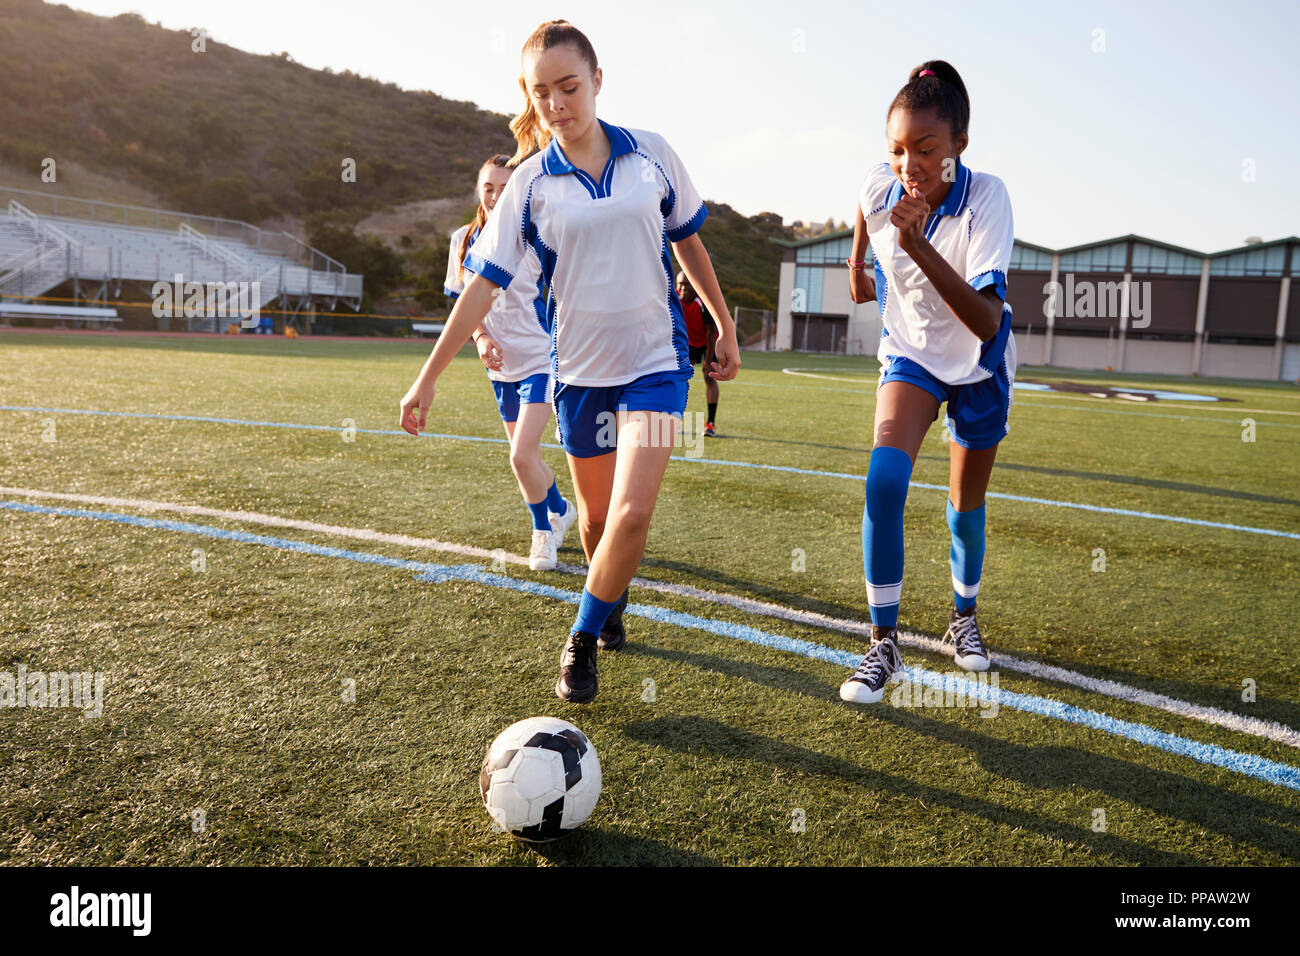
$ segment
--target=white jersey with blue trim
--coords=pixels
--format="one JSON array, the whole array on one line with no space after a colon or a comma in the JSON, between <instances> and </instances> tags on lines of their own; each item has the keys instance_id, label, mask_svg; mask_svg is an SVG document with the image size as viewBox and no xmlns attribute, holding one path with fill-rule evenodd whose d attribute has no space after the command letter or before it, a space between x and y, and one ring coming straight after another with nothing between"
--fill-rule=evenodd
<instances>
[{"instance_id":1,"label":"white jersey with blue trim","mask_svg":"<svg viewBox=\"0 0 1300 956\"><path fill-rule=\"evenodd\" d=\"M488 369L488 375L493 381L516 382L538 373L549 373L551 369L551 337L547 328L540 263L531 253L521 261L520 273L509 289L494 290L494 302L482 324L485 330L500 346L503 361L501 371ZM444 289L445 294L455 299L463 290L460 272L459 250L470 224L466 224L453 232Z\"/></svg>"},{"instance_id":2,"label":"white jersey with blue trim","mask_svg":"<svg viewBox=\"0 0 1300 956\"><path fill-rule=\"evenodd\" d=\"M925 236L938 252L976 291L992 285L1004 303L1003 322L997 335L985 344L959 320L915 262L898 246L898 230L890 221L890 211L903 195L903 186L886 162L870 170L860 192L860 203L875 263L877 299L882 319L882 334L877 355L883 366L891 355L901 355L918 363L948 385L968 384L990 378L1004 357L1010 330L1010 305L1006 304L1006 278L1014 241L1012 209L1004 182L994 175L972 172L957 158L955 178L945 198L926 223Z\"/></svg>"},{"instance_id":3,"label":"white jersey with blue trim","mask_svg":"<svg viewBox=\"0 0 1300 956\"><path fill-rule=\"evenodd\" d=\"M709 214L676 153L659 134L615 126L599 120L611 144L611 155L598 180L570 163L557 140L519 165L501 194L494 213L470 249L464 266L511 291L520 281L525 261L535 252L548 290L547 319L552 335L552 369L557 383L580 386L622 385L644 375L666 371L692 375L683 310L675 291L668 244L691 237Z\"/></svg>"}]
</instances>

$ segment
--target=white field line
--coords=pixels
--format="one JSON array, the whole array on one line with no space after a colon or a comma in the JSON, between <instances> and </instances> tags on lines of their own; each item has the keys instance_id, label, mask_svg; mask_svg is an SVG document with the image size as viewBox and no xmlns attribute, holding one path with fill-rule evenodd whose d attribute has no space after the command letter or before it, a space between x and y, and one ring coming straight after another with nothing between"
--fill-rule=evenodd
<instances>
[{"instance_id":1,"label":"white field line","mask_svg":"<svg viewBox=\"0 0 1300 956\"><path fill-rule=\"evenodd\" d=\"M138 499L68 493L0 486L0 494L209 517L264 526L288 528L354 539L441 552L526 566L529 559L512 553L375 530L326 524L254 512L228 510ZM1300 749L1300 732L1278 722L1262 720L1136 688L1122 683L1092 677L1066 668L994 652L991 662L998 667L1038 679L1065 684L1115 699L1127 701ZM684 585L635 577L633 586L679 597L731 607L742 612L870 638L870 623L835 618L819 613ZM944 656L952 650L938 639L900 629L900 644ZM558 564L557 571L586 577L586 567Z\"/></svg>"}]
</instances>

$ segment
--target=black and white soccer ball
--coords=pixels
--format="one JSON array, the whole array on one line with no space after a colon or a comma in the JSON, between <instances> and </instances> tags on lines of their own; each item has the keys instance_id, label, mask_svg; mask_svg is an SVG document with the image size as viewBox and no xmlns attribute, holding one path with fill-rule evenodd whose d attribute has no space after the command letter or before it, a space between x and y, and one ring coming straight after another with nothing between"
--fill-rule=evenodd
<instances>
[{"instance_id":1,"label":"black and white soccer ball","mask_svg":"<svg viewBox=\"0 0 1300 956\"><path fill-rule=\"evenodd\" d=\"M545 842L559 838L585 823L593 812L601 790L601 769L594 746L575 725L554 717L532 717L508 726L491 744L480 771L480 788L486 809L499 828L528 842Z\"/></svg>"}]
</instances>

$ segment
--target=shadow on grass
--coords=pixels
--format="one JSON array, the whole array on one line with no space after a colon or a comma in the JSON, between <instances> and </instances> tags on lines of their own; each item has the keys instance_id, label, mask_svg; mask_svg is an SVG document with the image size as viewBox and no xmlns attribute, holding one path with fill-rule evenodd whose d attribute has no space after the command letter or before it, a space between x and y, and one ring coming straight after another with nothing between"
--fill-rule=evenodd
<instances>
[{"instance_id":1,"label":"shadow on grass","mask_svg":"<svg viewBox=\"0 0 1300 956\"><path fill-rule=\"evenodd\" d=\"M556 842L529 846L530 850L553 864L575 866L719 866L719 860L656 841L588 825Z\"/></svg>"},{"instance_id":2,"label":"shadow on grass","mask_svg":"<svg viewBox=\"0 0 1300 956\"><path fill-rule=\"evenodd\" d=\"M1017 651L1015 657L1074 671L1095 679L1111 681L1201 705L1214 707L1239 716L1277 722L1292 728L1300 728L1300 704L1261 696L1246 709L1242 707L1239 687L1201 684L1127 671L1080 661ZM793 609L821 614L841 620L865 622L870 619L865 606L861 607L822 600L778 589L755 586L754 582L721 573L714 569L676 561L656 560L646 556L641 566L671 570L692 579L695 586L708 589L711 584L736 596L782 604ZM822 636L816 641L827 646L866 652L866 636L818 628ZM779 630L784 622L777 618L769 618L770 623L756 625L762 628ZM908 628L904 623L903 628L937 640L943 636ZM928 652L905 648L906 653L923 654Z\"/></svg>"},{"instance_id":3,"label":"shadow on grass","mask_svg":"<svg viewBox=\"0 0 1300 956\"><path fill-rule=\"evenodd\" d=\"M861 606L836 603L810 597L806 594L762 586L751 579L738 577L721 572L714 568L681 561L666 560L645 555L637 572L643 576L646 569L659 568L679 573L688 579L683 583L704 589L721 590L734 596L780 603L797 610L809 611L848 620L866 620L867 608L864 594Z\"/></svg>"},{"instance_id":4,"label":"shadow on grass","mask_svg":"<svg viewBox=\"0 0 1300 956\"><path fill-rule=\"evenodd\" d=\"M918 709L901 709L884 704L857 708L881 721L969 750L986 771L1033 788L1063 791L1076 784L1159 814L1169 816L1265 850L1300 860L1300 812L1289 806L1238 793L1180 775L1084 750L1053 746L1028 746L990 736L957 723L924 716ZM1052 837L1092 845L1097 849L1134 862L1174 865L1201 863L1195 858L1124 841L1112 833L1102 834L1006 808L902 778L870 770L800 748L792 748L789 765L773 756L770 761L784 767L822 774L830 772L865 786L929 800ZM636 652L760 684L787 693L795 693L842 707L836 688L802 671L766 665L754 665L697 653L666 650L639 645ZM708 720L687 737L735 740L738 755L754 759L770 742ZM730 750L730 743L712 748L724 755ZM773 754L793 745L777 743ZM832 771L819 768L828 760ZM1111 811L1111 825L1120 823ZM667 746L664 738L650 741Z\"/></svg>"},{"instance_id":5,"label":"shadow on grass","mask_svg":"<svg viewBox=\"0 0 1300 956\"><path fill-rule=\"evenodd\" d=\"M1010 470L1061 477L1118 484L1135 485L1187 493L1267 503L1300 506L1300 499L1289 498L1208 486L1201 484L1098 472L1081 471L1044 466L1007 462L1000 459L995 466L996 470ZM918 455L918 459L947 462L947 456L929 455Z\"/></svg>"}]
</instances>

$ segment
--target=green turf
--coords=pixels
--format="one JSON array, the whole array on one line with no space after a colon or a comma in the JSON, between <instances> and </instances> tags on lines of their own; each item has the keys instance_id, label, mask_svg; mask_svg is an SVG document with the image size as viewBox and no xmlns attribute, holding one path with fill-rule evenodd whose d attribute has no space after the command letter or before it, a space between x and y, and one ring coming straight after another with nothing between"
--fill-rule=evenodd
<instances>
[{"instance_id":1,"label":"green turf","mask_svg":"<svg viewBox=\"0 0 1300 956\"><path fill-rule=\"evenodd\" d=\"M465 582L419 583L406 571L99 521L3 511L0 671L94 669L109 673L103 717L85 720L73 711L0 709L6 744L0 751L0 861L78 863L1273 864L1300 860L1300 793L1085 728L1005 708L992 720L970 710L852 708L838 701L839 667L734 640L630 617L630 649L602 657L600 698L581 710L553 697L556 660L574 609L554 600ZM365 433L346 443L341 427L395 429L398 400L427 353L428 344L26 335L0 337L0 403L329 425L340 432L0 411L0 485L238 509L526 553L528 523L502 445ZM994 649L1300 728L1300 674L1294 661L1300 541L992 498L980 622ZM1018 392L991 491L1300 533L1300 390L1273 384L1020 368L1020 377L1184 389L1238 400L1209 408ZM642 575L862 620L861 481L682 461L668 466ZM739 381L726 384L709 458L863 475L867 468L876 363L868 359L746 352ZM600 751L606 786L590 825L558 844L534 851L492 832L477 793L477 769L490 738L514 720L539 713L575 719ZM938 636L951 602L943 492L914 488L908 499L903 627ZM1296 766L1294 748L1004 670L1002 688L1043 696ZM498 438L501 426L481 369L463 356L440 381L430 431ZM637 589L632 599L846 649L855 637ZM211 518L163 517L438 563L468 558ZM946 485L947 453L936 425L919 456L913 481ZM581 578L510 567L509 575L579 591ZM907 650L908 662L949 672L952 660ZM566 494L571 486L559 450L545 450ZM580 565L576 528L560 559ZM1243 417L1256 421L1256 442L1242 442ZM191 831L193 809L206 811L206 833ZM1240 700L1245 678L1257 682L1258 700ZM343 680L356 681L357 703L342 701ZM1094 809L1106 811L1107 832L1092 830ZM207 555L203 574L191 569L196 547ZM1106 571L1092 571L1096 548L1105 549ZM646 678L655 681L656 702L641 699ZM704 408L697 378L689 409ZM784 375L787 366L830 377Z\"/></svg>"}]
</instances>

